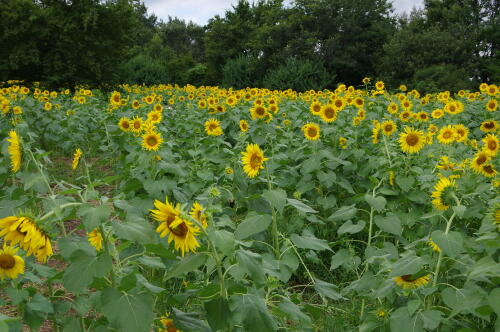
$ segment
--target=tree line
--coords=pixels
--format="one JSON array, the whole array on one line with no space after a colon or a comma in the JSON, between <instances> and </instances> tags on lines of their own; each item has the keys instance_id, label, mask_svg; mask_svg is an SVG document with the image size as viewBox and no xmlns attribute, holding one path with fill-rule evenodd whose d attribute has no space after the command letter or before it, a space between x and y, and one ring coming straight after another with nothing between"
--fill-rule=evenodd
<instances>
[{"instance_id":1,"label":"tree line","mask_svg":"<svg viewBox=\"0 0 500 332\"><path fill-rule=\"evenodd\" d=\"M500 82L500 5L499 0L425 0L423 7L408 14L396 15L389 0L296 0L290 3L280 0L240 1L222 15L216 15L204 26L173 17L164 22L148 12L146 6L138 0L1 0L0 5L0 80L15 79L40 82L52 86L71 86L79 84L104 87L119 83L168 83L221 86L239 88L250 86L283 89L291 88L301 91L334 87L339 83L359 85L364 76L384 80L389 87L396 87L402 83L422 91L455 90L477 87L480 82Z\"/></svg>"}]
</instances>

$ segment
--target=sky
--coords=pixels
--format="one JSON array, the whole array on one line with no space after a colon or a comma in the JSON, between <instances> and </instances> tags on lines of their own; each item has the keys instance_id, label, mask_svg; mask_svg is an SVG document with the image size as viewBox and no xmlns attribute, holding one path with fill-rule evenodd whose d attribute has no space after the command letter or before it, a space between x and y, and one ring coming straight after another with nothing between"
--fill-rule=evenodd
<instances>
[{"instance_id":1,"label":"sky","mask_svg":"<svg viewBox=\"0 0 500 332\"><path fill-rule=\"evenodd\" d=\"M176 16L187 21L192 21L201 25L205 25L208 21L208 19L218 14L222 16L227 9L230 9L232 4L236 4L239 0L144 0L145 3L150 13L154 13L157 17L166 21L169 15L175 17ZM419 7L423 4L423 0L393 0L394 6L397 13L405 12L409 12L414 6Z\"/></svg>"}]
</instances>

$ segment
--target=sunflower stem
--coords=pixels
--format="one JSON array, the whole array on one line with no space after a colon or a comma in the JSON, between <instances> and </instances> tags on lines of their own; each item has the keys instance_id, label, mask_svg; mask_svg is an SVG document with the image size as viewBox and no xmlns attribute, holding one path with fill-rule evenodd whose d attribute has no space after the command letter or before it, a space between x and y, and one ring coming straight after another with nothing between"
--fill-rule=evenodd
<instances>
[{"instance_id":1,"label":"sunflower stem","mask_svg":"<svg viewBox=\"0 0 500 332\"><path fill-rule=\"evenodd\" d=\"M45 174L44 174L42 169L40 165L36 159L33 153L29 147L28 149L27 149L31 157L43 179L49 191L52 196L54 195L54 193Z\"/></svg>"},{"instance_id":2,"label":"sunflower stem","mask_svg":"<svg viewBox=\"0 0 500 332\"><path fill-rule=\"evenodd\" d=\"M104 248L107 254L111 257L113 257L113 256L110 250L108 241L109 237L109 235L104 232L104 229L102 225L98 225L99 231L103 237ZM115 285L115 276L114 265L112 264L110 273L111 285L114 289Z\"/></svg>"},{"instance_id":3,"label":"sunflower stem","mask_svg":"<svg viewBox=\"0 0 500 332\"><path fill-rule=\"evenodd\" d=\"M385 149L389 163L390 168L392 169L392 162L388 147L386 136L383 133L383 138Z\"/></svg>"},{"instance_id":4,"label":"sunflower stem","mask_svg":"<svg viewBox=\"0 0 500 332\"><path fill-rule=\"evenodd\" d=\"M272 225L271 232L273 239L273 246L275 255L278 261L280 257L279 238L276 211L274 207L271 207L272 213ZM268 190L271 191L272 189L272 185L269 172L267 167L264 169L266 170L266 174L268 185Z\"/></svg>"},{"instance_id":5,"label":"sunflower stem","mask_svg":"<svg viewBox=\"0 0 500 332\"><path fill-rule=\"evenodd\" d=\"M443 252L444 251L440 250L439 255L434 274L434 278L432 286L435 287L437 284L438 277L440 270L442 260L443 256ZM456 215L456 214L454 211L452 215L450 218L447 223L447 225L445 231L445 235L447 235L448 234L451 227L452 222Z\"/></svg>"}]
</instances>

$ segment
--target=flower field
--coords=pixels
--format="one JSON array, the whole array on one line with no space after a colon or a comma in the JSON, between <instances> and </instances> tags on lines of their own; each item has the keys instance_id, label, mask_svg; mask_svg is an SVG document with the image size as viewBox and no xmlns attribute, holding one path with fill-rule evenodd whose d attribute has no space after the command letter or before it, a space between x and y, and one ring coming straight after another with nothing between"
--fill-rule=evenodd
<instances>
[{"instance_id":1,"label":"flower field","mask_svg":"<svg viewBox=\"0 0 500 332\"><path fill-rule=\"evenodd\" d=\"M475 91L444 92L424 95L403 86L391 91L381 83L365 78L358 87L340 85L334 90L300 92L168 85L144 86L120 85L110 92L80 88L52 91L14 81L2 83L0 94L0 331L40 330L45 331L181 331L185 332L248 331L492 331L500 329L500 175L500 136L499 87L484 83Z\"/></svg>"}]
</instances>

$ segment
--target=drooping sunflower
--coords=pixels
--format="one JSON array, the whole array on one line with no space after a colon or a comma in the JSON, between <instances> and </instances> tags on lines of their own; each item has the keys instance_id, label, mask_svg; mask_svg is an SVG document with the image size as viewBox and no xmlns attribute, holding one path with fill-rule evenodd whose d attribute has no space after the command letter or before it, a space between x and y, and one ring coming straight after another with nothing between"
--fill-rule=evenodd
<instances>
[{"instance_id":1,"label":"drooping sunflower","mask_svg":"<svg viewBox=\"0 0 500 332\"><path fill-rule=\"evenodd\" d=\"M208 226L207 221L207 217L205 213L204 214L204 209L202 205L198 202L194 202L190 212L189 213L192 218L196 220L202 224L203 228L205 228Z\"/></svg>"},{"instance_id":2,"label":"drooping sunflower","mask_svg":"<svg viewBox=\"0 0 500 332\"><path fill-rule=\"evenodd\" d=\"M72 169L75 170L78 166L80 158L81 158L82 152L80 148L77 148L74 154L74 157L72 163Z\"/></svg>"},{"instance_id":3,"label":"drooping sunflower","mask_svg":"<svg viewBox=\"0 0 500 332\"><path fill-rule=\"evenodd\" d=\"M423 286L427 285L430 279L430 275L428 274L423 276L414 278L412 275L405 275L396 277L393 279L396 284L401 287L405 289L414 289Z\"/></svg>"},{"instance_id":4,"label":"drooping sunflower","mask_svg":"<svg viewBox=\"0 0 500 332\"><path fill-rule=\"evenodd\" d=\"M325 122L329 123L334 122L337 116L337 113L334 107L330 104L327 104L322 107L320 116Z\"/></svg>"},{"instance_id":5,"label":"drooping sunflower","mask_svg":"<svg viewBox=\"0 0 500 332\"><path fill-rule=\"evenodd\" d=\"M320 115L322 107L321 103L319 102L313 102L312 104L311 102L310 109L309 107L311 113L314 115Z\"/></svg>"},{"instance_id":6,"label":"drooping sunflower","mask_svg":"<svg viewBox=\"0 0 500 332\"><path fill-rule=\"evenodd\" d=\"M487 164L483 164L481 167L481 174L487 177L495 177L497 174L497 172L492 164L488 163Z\"/></svg>"},{"instance_id":7,"label":"drooping sunflower","mask_svg":"<svg viewBox=\"0 0 500 332\"><path fill-rule=\"evenodd\" d=\"M119 121L119 126L121 130L125 132L130 131L131 127L130 119L126 117L122 117Z\"/></svg>"},{"instance_id":8,"label":"drooping sunflower","mask_svg":"<svg viewBox=\"0 0 500 332\"><path fill-rule=\"evenodd\" d=\"M400 146L403 152L412 154L417 153L424 147L425 143L425 136L421 130L414 129L410 127L405 127L404 132L401 133L399 139Z\"/></svg>"},{"instance_id":9,"label":"drooping sunflower","mask_svg":"<svg viewBox=\"0 0 500 332\"><path fill-rule=\"evenodd\" d=\"M160 223L156 230L162 238L168 235L168 243L174 242L174 246L175 250L180 250L183 257L186 252L195 252L200 245L196 238L200 231L192 222L181 217L181 213L180 204L178 204L174 207L168 200L167 196L164 204L160 200L155 200L154 205L156 209L150 210L151 213L154 219Z\"/></svg>"},{"instance_id":10,"label":"drooping sunflower","mask_svg":"<svg viewBox=\"0 0 500 332\"><path fill-rule=\"evenodd\" d=\"M11 169L13 173L15 173L19 171L21 167L21 160L22 156L21 149L21 144L18 136L16 132L17 131L11 130L9 133L9 138L6 140L10 143L8 147L8 151L10 156L11 162Z\"/></svg>"},{"instance_id":11,"label":"drooping sunflower","mask_svg":"<svg viewBox=\"0 0 500 332\"><path fill-rule=\"evenodd\" d=\"M88 242L94 247L96 251L100 251L102 249L102 245L103 239L101 232L96 228L89 233L87 235Z\"/></svg>"},{"instance_id":12,"label":"drooping sunflower","mask_svg":"<svg viewBox=\"0 0 500 332\"><path fill-rule=\"evenodd\" d=\"M436 209L444 211L449 209L451 207L444 202L448 200L448 197L443 197L447 195L447 189L456 187L455 180L443 177L436 183L434 189L436 189L432 192L431 197L433 198L432 202Z\"/></svg>"},{"instance_id":13,"label":"drooping sunflower","mask_svg":"<svg viewBox=\"0 0 500 332\"><path fill-rule=\"evenodd\" d=\"M320 126L314 123L306 123L302 128L305 138L309 140L318 140L320 136Z\"/></svg>"},{"instance_id":14,"label":"drooping sunflower","mask_svg":"<svg viewBox=\"0 0 500 332\"><path fill-rule=\"evenodd\" d=\"M472 160L470 166L473 171L478 174L482 174L482 166L487 163L490 159L490 155L483 151L481 151L477 153L476 154Z\"/></svg>"},{"instance_id":15,"label":"drooping sunflower","mask_svg":"<svg viewBox=\"0 0 500 332\"><path fill-rule=\"evenodd\" d=\"M6 277L12 279L16 279L19 274L24 274L25 265L24 261L21 257L16 255L18 248L8 247L5 242L2 249L4 250L0 250L0 278L2 281Z\"/></svg>"},{"instance_id":16,"label":"drooping sunflower","mask_svg":"<svg viewBox=\"0 0 500 332\"><path fill-rule=\"evenodd\" d=\"M143 119L139 117L134 117L131 121L131 123L130 130L135 133L138 133L142 131L143 127Z\"/></svg>"},{"instance_id":17,"label":"drooping sunflower","mask_svg":"<svg viewBox=\"0 0 500 332\"><path fill-rule=\"evenodd\" d=\"M469 132L468 128L461 124L457 124L459 125L454 125L455 134L456 134L455 138L456 142L463 142L467 140Z\"/></svg>"},{"instance_id":18,"label":"drooping sunflower","mask_svg":"<svg viewBox=\"0 0 500 332\"><path fill-rule=\"evenodd\" d=\"M247 132L249 128L248 122L245 120L240 120L239 123L240 130L243 132Z\"/></svg>"},{"instance_id":19,"label":"drooping sunflower","mask_svg":"<svg viewBox=\"0 0 500 332\"><path fill-rule=\"evenodd\" d=\"M438 254L441 250L439 246L430 238L429 237L428 243L429 247L431 247L433 251L438 252Z\"/></svg>"},{"instance_id":20,"label":"drooping sunflower","mask_svg":"<svg viewBox=\"0 0 500 332\"><path fill-rule=\"evenodd\" d=\"M480 130L486 133L492 132L496 132L498 130L499 126L498 122L495 120L488 120L481 123Z\"/></svg>"},{"instance_id":21,"label":"drooping sunflower","mask_svg":"<svg viewBox=\"0 0 500 332\"><path fill-rule=\"evenodd\" d=\"M454 142L456 138L456 133L454 128L452 125L448 125L442 128L441 128L437 137L438 141L442 144L450 144Z\"/></svg>"},{"instance_id":22,"label":"drooping sunflower","mask_svg":"<svg viewBox=\"0 0 500 332\"><path fill-rule=\"evenodd\" d=\"M496 156L497 155L500 148L499 140L497 136L493 134L488 134L482 141L484 144L483 151L485 151L488 155L492 156Z\"/></svg>"},{"instance_id":23,"label":"drooping sunflower","mask_svg":"<svg viewBox=\"0 0 500 332\"><path fill-rule=\"evenodd\" d=\"M210 136L218 136L222 135L223 132L219 121L213 118L211 118L204 123L206 133Z\"/></svg>"},{"instance_id":24,"label":"drooping sunflower","mask_svg":"<svg viewBox=\"0 0 500 332\"><path fill-rule=\"evenodd\" d=\"M397 127L394 121L390 120L382 123L381 126L382 133L386 136L391 136L397 129Z\"/></svg>"},{"instance_id":25,"label":"drooping sunflower","mask_svg":"<svg viewBox=\"0 0 500 332\"><path fill-rule=\"evenodd\" d=\"M18 244L25 251L27 252L27 256L34 254L39 262L46 262L47 258L53 254L50 238L44 233L32 219L25 217L10 216L2 219L0 219L0 237L3 237L5 242L9 242L10 247Z\"/></svg>"},{"instance_id":26,"label":"drooping sunflower","mask_svg":"<svg viewBox=\"0 0 500 332\"><path fill-rule=\"evenodd\" d=\"M154 131L147 131L142 137L142 144L141 144L143 148L149 151L154 150L152 151L157 151L162 143L163 143L163 139L160 133L158 133Z\"/></svg>"},{"instance_id":27,"label":"drooping sunflower","mask_svg":"<svg viewBox=\"0 0 500 332\"><path fill-rule=\"evenodd\" d=\"M264 161L268 160L268 158L265 158L263 153L258 144L247 144L246 151L242 152L242 158L243 168L248 177L253 178L257 176L260 170L260 169L264 169Z\"/></svg>"}]
</instances>

